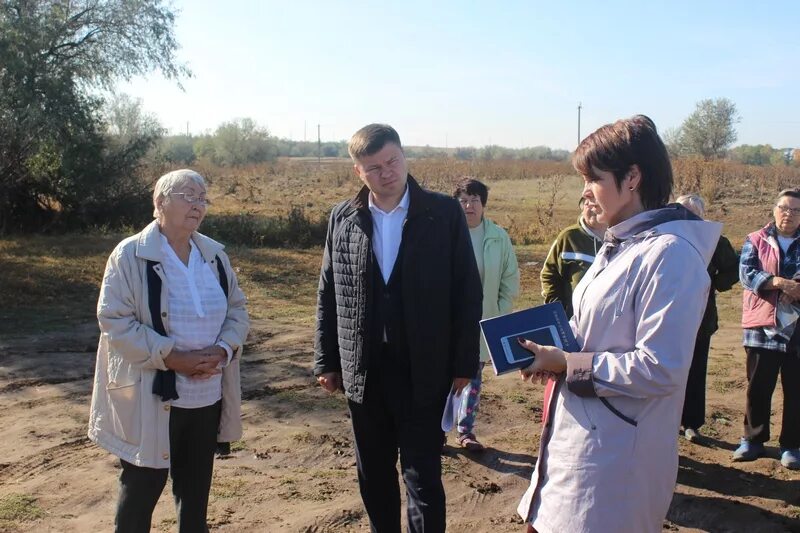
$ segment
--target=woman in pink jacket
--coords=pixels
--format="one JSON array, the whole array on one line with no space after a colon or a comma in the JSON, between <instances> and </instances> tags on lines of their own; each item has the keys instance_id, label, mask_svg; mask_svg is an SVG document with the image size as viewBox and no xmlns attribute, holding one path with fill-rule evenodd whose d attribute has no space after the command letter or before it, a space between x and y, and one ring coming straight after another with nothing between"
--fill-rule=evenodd
<instances>
[{"instance_id":1,"label":"woman in pink jacket","mask_svg":"<svg viewBox=\"0 0 800 533\"><path fill-rule=\"evenodd\" d=\"M540 454L530 485L517 509L528 524L528 532L660 532L673 492L678 470L677 437L685 388L697 331L706 303L710 283L706 270L721 231L721 224L703 221L682 206L667 204L674 184L668 154L650 118L640 115L602 127L582 141L572 162L585 181L583 196L597 214L598 221L608 225L605 241L594 262L574 291L572 327L582 351L575 354L523 340L523 345L536 354L535 362L522 372L524 378L540 378L551 372L559 376L546 407Z\"/></svg>"}]
</instances>

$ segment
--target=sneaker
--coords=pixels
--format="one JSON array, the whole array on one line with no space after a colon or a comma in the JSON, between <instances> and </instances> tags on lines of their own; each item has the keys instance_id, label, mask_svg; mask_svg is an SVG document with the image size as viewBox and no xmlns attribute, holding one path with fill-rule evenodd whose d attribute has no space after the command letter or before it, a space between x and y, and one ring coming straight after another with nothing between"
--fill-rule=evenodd
<instances>
[{"instance_id":1,"label":"sneaker","mask_svg":"<svg viewBox=\"0 0 800 533\"><path fill-rule=\"evenodd\" d=\"M781 448L781 463L785 468L793 470L800 470L800 448Z\"/></svg>"},{"instance_id":2,"label":"sneaker","mask_svg":"<svg viewBox=\"0 0 800 533\"><path fill-rule=\"evenodd\" d=\"M475 438L474 434L468 433L470 434L463 434L459 436L458 441L461 446L469 451L482 451L486 448Z\"/></svg>"},{"instance_id":3,"label":"sneaker","mask_svg":"<svg viewBox=\"0 0 800 533\"><path fill-rule=\"evenodd\" d=\"M684 431L684 437L687 441L696 443L699 442L702 436L696 429L692 428L686 428Z\"/></svg>"},{"instance_id":4,"label":"sneaker","mask_svg":"<svg viewBox=\"0 0 800 533\"><path fill-rule=\"evenodd\" d=\"M763 443L754 442L750 441L745 438L742 438L739 447L734 451L732 459L736 462L752 461L763 455L765 451Z\"/></svg>"}]
</instances>

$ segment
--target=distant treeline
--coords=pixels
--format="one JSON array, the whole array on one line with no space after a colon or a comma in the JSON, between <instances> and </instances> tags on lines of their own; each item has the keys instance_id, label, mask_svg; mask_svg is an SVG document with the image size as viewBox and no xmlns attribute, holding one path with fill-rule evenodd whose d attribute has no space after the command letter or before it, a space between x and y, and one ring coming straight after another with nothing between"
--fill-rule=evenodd
<instances>
[{"instance_id":1,"label":"distant treeline","mask_svg":"<svg viewBox=\"0 0 800 533\"><path fill-rule=\"evenodd\" d=\"M155 149L158 158L167 163L189 165L198 159L205 159L217 165L227 167L268 162L280 157L314 158L348 158L347 144L344 140L332 142L299 141L271 136L267 129L259 126L251 119L245 118L221 124L214 132L200 135L177 135L161 137ZM467 161L517 160L524 161L567 161L571 154L566 150L540 146L521 148L510 148L496 145L444 148L427 146L405 146L407 157L419 159L446 158ZM758 166L796 164L800 161L799 151L783 148L776 149L769 145L741 145L724 152L724 158L733 162ZM684 148L671 150L674 158L699 157L698 153Z\"/></svg>"},{"instance_id":2,"label":"distant treeline","mask_svg":"<svg viewBox=\"0 0 800 533\"><path fill-rule=\"evenodd\" d=\"M348 158L347 141L327 142L298 141L270 136L267 130L260 128L249 118L223 124L212 133L194 136L190 135L163 136L157 148L160 156L165 162L177 164L192 164L196 159L205 158L219 166L234 166L267 162L279 157L339 157ZM406 146L405 151L408 158L454 158L460 160L493 160L566 161L570 155L569 151L540 146L515 149L494 145L479 147L442 148L427 146Z\"/></svg>"}]
</instances>

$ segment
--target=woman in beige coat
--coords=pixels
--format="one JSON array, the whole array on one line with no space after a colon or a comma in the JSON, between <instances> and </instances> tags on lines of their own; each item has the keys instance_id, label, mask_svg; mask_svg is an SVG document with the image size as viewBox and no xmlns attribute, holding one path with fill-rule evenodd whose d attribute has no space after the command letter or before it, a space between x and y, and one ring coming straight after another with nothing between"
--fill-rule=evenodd
<instances>
[{"instance_id":1,"label":"woman in beige coat","mask_svg":"<svg viewBox=\"0 0 800 533\"><path fill-rule=\"evenodd\" d=\"M585 181L583 196L597 214L598 221L608 225L605 242L596 259L574 291L572 328L582 352L570 353L524 340L524 345L537 355L534 364L523 372L523 378L541 377L546 371L559 375L550 400L546 402L541 448L531 485L517 508L531 532L577 532L659 533L672 497L678 469L677 436L684 393L697 330L705 307L710 283L706 269L720 235L721 225L703 221L679 204L666 205L672 189L672 172L667 152L651 120L641 115L600 128L581 143L574 156L574 165Z\"/></svg>"},{"instance_id":2,"label":"woman in beige coat","mask_svg":"<svg viewBox=\"0 0 800 533\"><path fill-rule=\"evenodd\" d=\"M243 295L222 245L197 232L207 210L206 187L202 176L190 170L177 170L159 178L153 195L156 220L138 234L124 240L112 251L106 266L97 309L101 333L98 350L88 434L90 439L121 459L120 492L115 521L116 532L149 532L152 513L170 474L177 511L179 532L207 531L206 514L217 442L230 442L241 437L239 357L250 325Z\"/></svg>"}]
</instances>

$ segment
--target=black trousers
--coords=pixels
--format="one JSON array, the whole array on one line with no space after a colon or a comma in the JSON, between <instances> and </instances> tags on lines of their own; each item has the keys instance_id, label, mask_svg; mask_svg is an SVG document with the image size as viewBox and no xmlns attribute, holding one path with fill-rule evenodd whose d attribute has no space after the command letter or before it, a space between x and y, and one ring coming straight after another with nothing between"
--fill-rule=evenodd
<instances>
[{"instance_id":1,"label":"black trousers","mask_svg":"<svg viewBox=\"0 0 800 533\"><path fill-rule=\"evenodd\" d=\"M204 533L208 531L206 519L208 501L213 471L213 465L222 401L210 406L196 409L171 408L169 428L170 442L170 469L156 469L136 466L121 459L120 491L114 529L118 533L146 533L150 531L152 514L166 483L168 474L172 476L172 490L176 506L179 533Z\"/></svg>"},{"instance_id":2,"label":"black trousers","mask_svg":"<svg viewBox=\"0 0 800 533\"><path fill-rule=\"evenodd\" d=\"M698 334L688 377L682 414L681 425L685 428L699 429L705 423L705 407L707 367L711 337L710 335Z\"/></svg>"},{"instance_id":3,"label":"black trousers","mask_svg":"<svg viewBox=\"0 0 800 533\"><path fill-rule=\"evenodd\" d=\"M441 405L417 406L412 400L413 385L410 378L407 354L397 354L389 345L384 345L369 370L363 404L348 401L353 428L360 492L374 533L399 533L401 529L399 480L396 466L399 454L402 474L406 486L408 531L436 533L445 531L446 515L445 494L441 478L441 456L442 438L441 421L446 395L441 398Z\"/></svg>"},{"instance_id":4,"label":"black trousers","mask_svg":"<svg viewBox=\"0 0 800 533\"><path fill-rule=\"evenodd\" d=\"M800 424L797 419L800 415L800 354L796 348L787 353L759 348L745 347L747 358L747 373L748 383L744 427L745 437L749 440L763 443L770 440L770 423L771 399L776 385L778 374L780 374L784 398L781 431L778 444L783 448L800 448Z\"/></svg>"}]
</instances>

